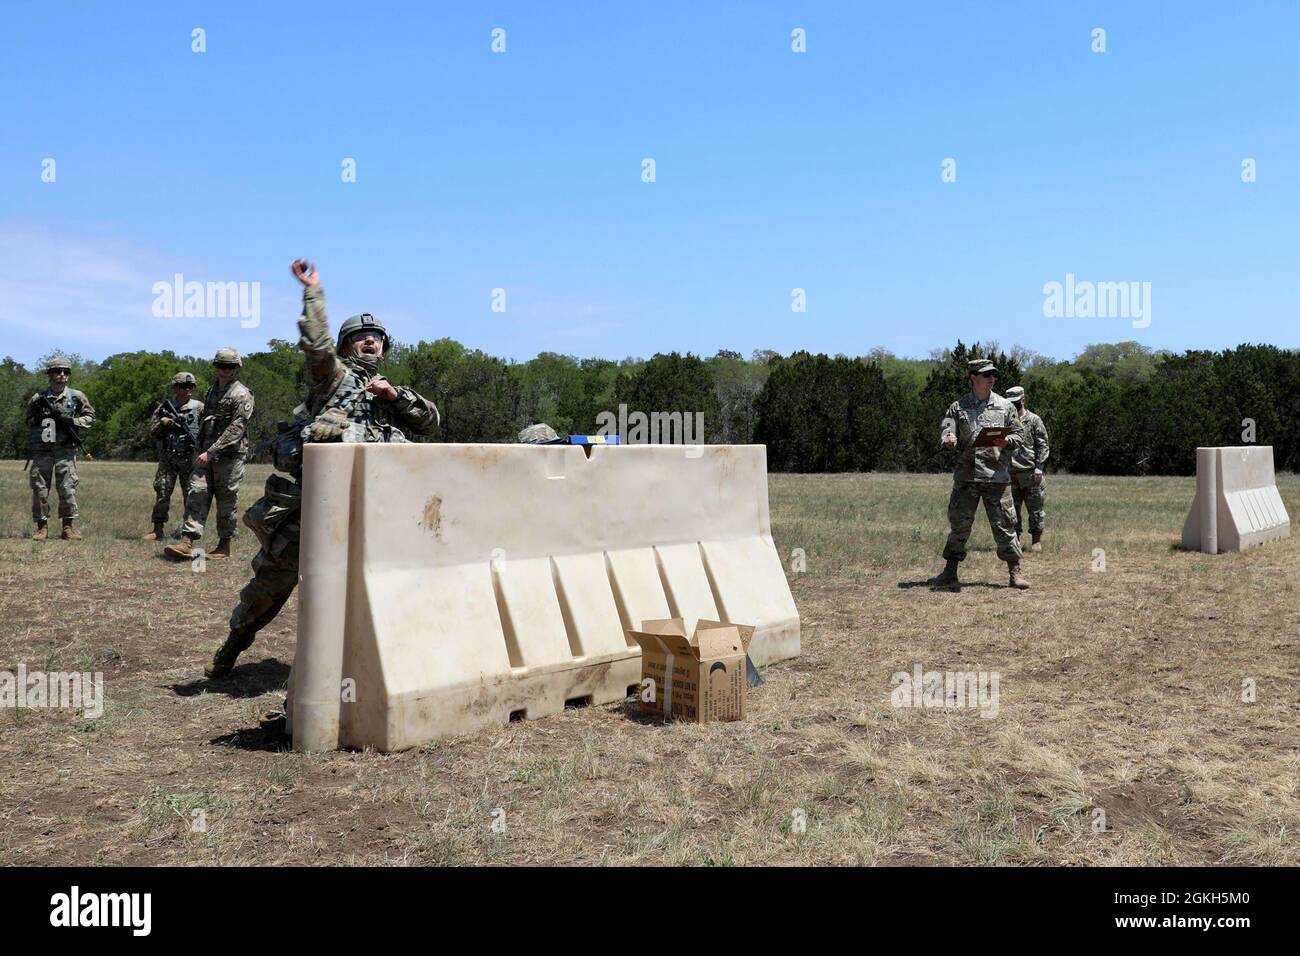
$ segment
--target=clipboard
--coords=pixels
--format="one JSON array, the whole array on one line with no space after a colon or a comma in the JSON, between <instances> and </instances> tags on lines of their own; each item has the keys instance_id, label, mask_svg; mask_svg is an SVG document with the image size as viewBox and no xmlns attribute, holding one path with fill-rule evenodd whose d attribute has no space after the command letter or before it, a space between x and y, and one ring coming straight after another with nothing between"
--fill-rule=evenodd
<instances>
[{"instance_id":1,"label":"clipboard","mask_svg":"<svg viewBox=\"0 0 1300 956\"><path fill-rule=\"evenodd\" d=\"M973 447L980 448L995 447L994 442L1015 432L1015 428L1008 426L990 426L982 428L974 440Z\"/></svg>"}]
</instances>

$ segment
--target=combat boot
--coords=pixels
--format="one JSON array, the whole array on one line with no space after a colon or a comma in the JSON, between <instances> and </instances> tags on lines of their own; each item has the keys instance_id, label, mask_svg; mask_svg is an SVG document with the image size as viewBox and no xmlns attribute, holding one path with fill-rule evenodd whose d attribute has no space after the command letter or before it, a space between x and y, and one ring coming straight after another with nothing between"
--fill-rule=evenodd
<instances>
[{"instance_id":1,"label":"combat boot","mask_svg":"<svg viewBox=\"0 0 1300 956\"><path fill-rule=\"evenodd\" d=\"M48 527L46 522L39 522L36 530L32 536L31 540L36 541L45 541L48 537Z\"/></svg>"},{"instance_id":2,"label":"combat boot","mask_svg":"<svg viewBox=\"0 0 1300 956\"><path fill-rule=\"evenodd\" d=\"M208 552L208 557L221 559L231 557L231 537L222 537L215 548Z\"/></svg>"},{"instance_id":3,"label":"combat boot","mask_svg":"<svg viewBox=\"0 0 1300 956\"><path fill-rule=\"evenodd\" d=\"M215 653L210 664L205 666L204 671L206 677L214 679L226 676L231 672L239 656L252 642L252 637L246 637L238 631L231 630L226 640Z\"/></svg>"},{"instance_id":4,"label":"combat boot","mask_svg":"<svg viewBox=\"0 0 1300 956\"><path fill-rule=\"evenodd\" d=\"M1031 584L1021 571L1019 562L1008 564L1009 572L1009 586L1014 588L1023 589L1029 589Z\"/></svg>"},{"instance_id":5,"label":"combat boot","mask_svg":"<svg viewBox=\"0 0 1300 956\"><path fill-rule=\"evenodd\" d=\"M165 531L164 524L159 522L155 522L152 531L142 537L142 540L149 541L160 541L165 539Z\"/></svg>"},{"instance_id":6,"label":"combat boot","mask_svg":"<svg viewBox=\"0 0 1300 956\"><path fill-rule=\"evenodd\" d=\"M190 561L194 556L193 544L197 540L196 536L183 534L178 543L169 545L164 548L164 553L167 557L177 561Z\"/></svg>"},{"instance_id":7,"label":"combat boot","mask_svg":"<svg viewBox=\"0 0 1300 956\"><path fill-rule=\"evenodd\" d=\"M955 559L947 559L943 572L928 581L934 589L940 590L960 591L960 585L958 577L958 570L959 562Z\"/></svg>"},{"instance_id":8,"label":"combat boot","mask_svg":"<svg viewBox=\"0 0 1300 956\"><path fill-rule=\"evenodd\" d=\"M68 518L62 519L62 527L61 538L64 540L82 540L82 534L74 528L74 519Z\"/></svg>"},{"instance_id":9,"label":"combat boot","mask_svg":"<svg viewBox=\"0 0 1300 956\"><path fill-rule=\"evenodd\" d=\"M1032 533L1032 542L1029 550L1032 553L1041 553L1042 549L1041 543L1042 532L1038 532L1036 533Z\"/></svg>"}]
</instances>

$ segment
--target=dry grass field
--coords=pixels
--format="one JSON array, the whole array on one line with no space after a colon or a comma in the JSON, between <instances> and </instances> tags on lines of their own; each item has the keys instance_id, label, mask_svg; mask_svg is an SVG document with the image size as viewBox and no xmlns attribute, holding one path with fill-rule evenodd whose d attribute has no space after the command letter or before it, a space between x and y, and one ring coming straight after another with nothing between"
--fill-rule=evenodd
<instances>
[{"instance_id":1,"label":"dry grass field","mask_svg":"<svg viewBox=\"0 0 1300 956\"><path fill-rule=\"evenodd\" d=\"M164 561L146 541L152 464L82 463L86 541L31 543L27 485L18 462L0 462L0 669L103 671L106 697L104 716L90 721L67 711L0 710L0 864L1143 864L1300 864L1300 535L1245 554L1211 557L1173 549L1194 489L1192 479L1051 477L1046 551L1025 559L1032 591L1008 590L981 513L961 594L933 592L920 584L940 568L948 478L904 475L771 476L774 535L783 556L804 548L807 571L789 575L803 623L803 656L766 669L746 722L721 725L661 725L633 720L623 705L581 708L391 755L362 752L297 755L259 727L260 715L279 705L293 655L296 599L225 680L206 682L200 667L220 640L255 544L247 532L237 542L237 558L197 572ZM975 708L893 708L891 674L926 668L1000 673L998 715L983 718ZM1286 474L1279 483L1290 514L1300 513L1300 479ZM267 469L252 467L240 504L255 501ZM1244 680L1254 681L1255 701L1243 701ZM1097 548L1105 551L1105 571L1093 570Z\"/></svg>"}]
</instances>

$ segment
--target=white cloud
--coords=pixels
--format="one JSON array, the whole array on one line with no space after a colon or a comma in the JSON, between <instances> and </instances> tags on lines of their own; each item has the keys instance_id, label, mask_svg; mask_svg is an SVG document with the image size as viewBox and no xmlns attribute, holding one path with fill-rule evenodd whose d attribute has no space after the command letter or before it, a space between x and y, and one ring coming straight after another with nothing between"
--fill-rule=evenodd
<instances>
[{"instance_id":1,"label":"white cloud","mask_svg":"<svg viewBox=\"0 0 1300 956\"><path fill-rule=\"evenodd\" d=\"M246 351L260 349L270 337L296 338L294 324L300 308L288 271L248 270L153 249L135 240L101 231L67 228L59 229L0 219L0 355L9 354L29 364L54 346L99 359L116 352L140 349L164 350L203 355L226 343ZM262 282L261 323L257 328L241 328L239 319L159 319L152 314L154 282L172 282L175 273L182 273L187 281Z\"/></svg>"}]
</instances>

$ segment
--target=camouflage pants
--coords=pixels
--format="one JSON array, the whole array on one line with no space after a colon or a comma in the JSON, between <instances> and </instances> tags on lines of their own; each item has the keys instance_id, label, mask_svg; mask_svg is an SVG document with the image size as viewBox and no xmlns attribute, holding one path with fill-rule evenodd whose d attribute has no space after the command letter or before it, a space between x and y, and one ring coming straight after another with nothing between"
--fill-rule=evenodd
<instances>
[{"instance_id":1,"label":"camouflage pants","mask_svg":"<svg viewBox=\"0 0 1300 956\"><path fill-rule=\"evenodd\" d=\"M248 510L244 520L257 534L262 545L252 562L254 576L241 591L240 600L230 617L230 630L245 637L246 645L252 644L254 635L276 617L298 583L300 530L300 486L274 474L267 482L266 494Z\"/></svg>"},{"instance_id":2,"label":"camouflage pants","mask_svg":"<svg viewBox=\"0 0 1300 956\"><path fill-rule=\"evenodd\" d=\"M1044 507L1046 490L1044 481L1035 484L1033 471L1012 472L1012 490L1015 509L1015 530L1018 536L1022 531L1021 509L1023 504L1028 512L1030 534L1041 534L1044 529L1045 515Z\"/></svg>"},{"instance_id":3,"label":"camouflage pants","mask_svg":"<svg viewBox=\"0 0 1300 956\"><path fill-rule=\"evenodd\" d=\"M1010 564L1019 562L1022 552L1014 528L1014 513L1008 484L958 481L954 483L948 506L948 517L951 529L943 553L944 559L964 560L975 517L980 501L983 501L1000 559Z\"/></svg>"},{"instance_id":4,"label":"camouflage pants","mask_svg":"<svg viewBox=\"0 0 1300 956\"><path fill-rule=\"evenodd\" d=\"M186 499L185 518L181 533L197 538L201 537L214 496L217 504L217 529L220 538L233 537L237 534L236 510L239 484L244 474L244 459L242 455L225 455L210 461L207 467L194 472L192 478L204 477L204 482L194 481Z\"/></svg>"},{"instance_id":5,"label":"camouflage pants","mask_svg":"<svg viewBox=\"0 0 1300 956\"><path fill-rule=\"evenodd\" d=\"M165 458L159 462L153 483L155 498L151 519L154 524L165 524L168 520L170 508L170 500L176 485L179 481L181 489L181 506L183 512L192 486L192 462L181 462L169 461Z\"/></svg>"},{"instance_id":6,"label":"camouflage pants","mask_svg":"<svg viewBox=\"0 0 1300 956\"><path fill-rule=\"evenodd\" d=\"M79 514L76 492L79 480L75 465L75 451L69 450L44 451L33 454L30 466L29 481L32 491L32 519L38 524L46 524L49 518L49 494L51 483L55 486L59 500L59 517L66 519L78 518Z\"/></svg>"}]
</instances>

